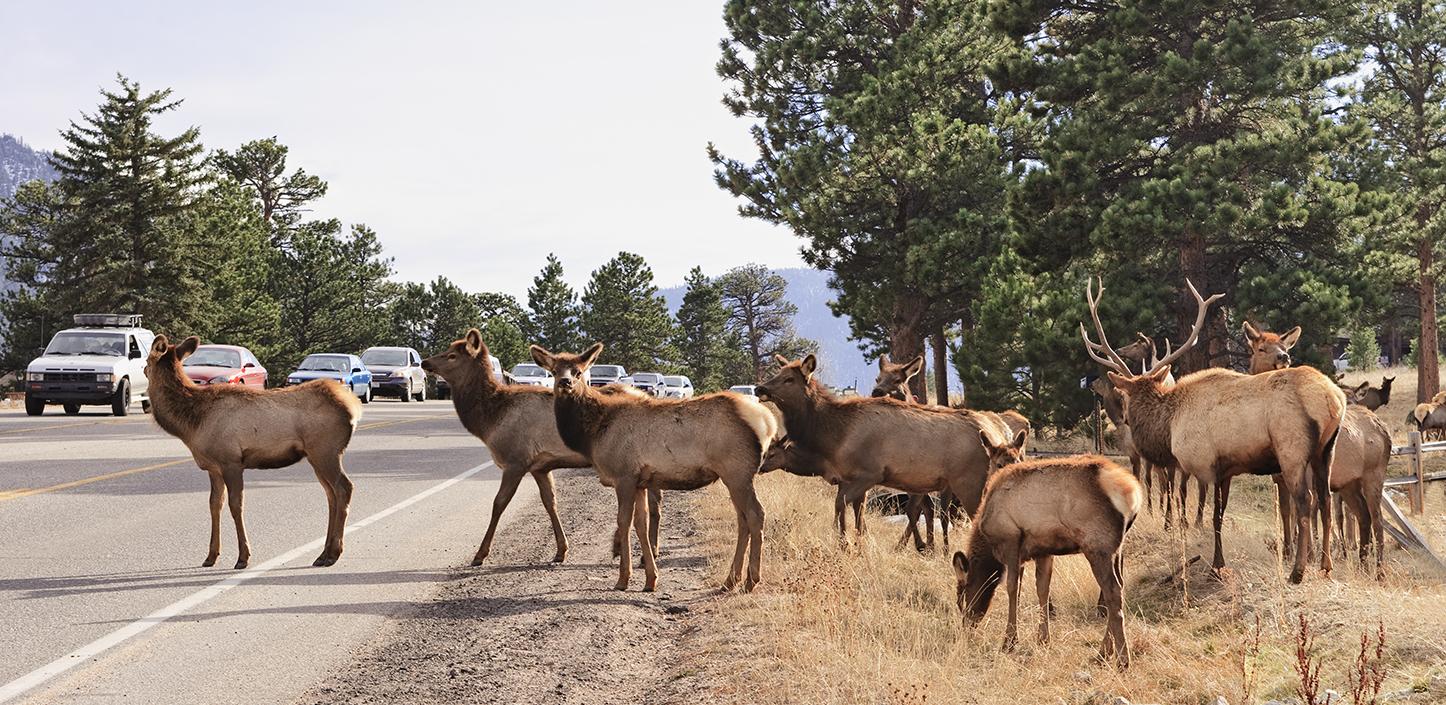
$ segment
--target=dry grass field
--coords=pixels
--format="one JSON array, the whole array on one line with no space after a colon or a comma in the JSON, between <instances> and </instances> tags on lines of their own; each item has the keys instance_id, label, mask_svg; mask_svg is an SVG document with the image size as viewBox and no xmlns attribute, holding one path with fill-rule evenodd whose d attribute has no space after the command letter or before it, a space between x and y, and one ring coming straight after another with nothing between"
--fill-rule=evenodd
<instances>
[{"instance_id":1,"label":"dry grass field","mask_svg":"<svg viewBox=\"0 0 1446 705\"><path fill-rule=\"evenodd\" d=\"M1030 567L1021 582L1020 647L1013 653L1000 653L1007 601L1001 589L986 619L973 631L962 626L946 549L923 554L896 548L900 526L873 514L864 540L841 547L832 526L833 488L816 479L773 473L758 480L759 495L767 514L763 584L756 593L720 600L702 619L697 656L688 667L703 677L718 702L823 703L1106 703L1118 695L1136 703L1214 704L1218 695L1234 704L1292 698L1298 683L1296 638L1303 615L1321 665L1320 688L1339 691L1351 703L1349 679L1365 633L1385 632L1383 693L1397 702L1446 702L1446 577L1391 544L1384 581L1378 582L1353 559L1339 558L1329 580L1312 570L1303 586L1289 586L1279 555L1273 486L1266 477L1238 479L1224 529L1228 568L1221 579L1209 574L1209 529L1165 530L1158 514L1142 516L1126 540L1126 628L1135 661L1124 673L1094 660L1105 624L1093 612L1097 588L1082 557L1056 560L1053 596L1057 611L1050 645L1033 643L1039 616ZM722 575L735 538L734 515L720 487L694 496L714 573ZM1428 491L1426 513L1414 519L1440 553L1446 550L1446 495L1437 486ZM1402 441L1406 411L1414 404L1414 372L1403 369L1383 418ZM1196 554L1204 557L1181 573L1180 566ZM966 529L952 536L956 548L964 543ZM1392 474L1403 474L1405 463L1396 462Z\"/></svg>"}]
</instances>

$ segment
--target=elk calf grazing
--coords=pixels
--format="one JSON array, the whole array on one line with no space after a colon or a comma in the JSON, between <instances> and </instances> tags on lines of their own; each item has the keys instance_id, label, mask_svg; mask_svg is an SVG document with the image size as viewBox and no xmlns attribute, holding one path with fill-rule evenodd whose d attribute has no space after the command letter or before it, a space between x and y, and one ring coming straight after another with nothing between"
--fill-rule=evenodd
<instances>
[{"instance_id":1,"label":"elk calf grazing","mask_svg":"<svg viewBox=\"0 0 1446 705\"><path fill-rule=\"evenodd\" d=\"M1099 300L1088 283L1085 294L1100 342L1091 341L1082 322L1079 329L1089 357L1113 370L1107 377L1126 397L1126 415L1135 443L1146 460L1159 465L1176 465L1193 477L1215 485L1214 529L1215 547L1213 566L1217 571L1224 567L1221 529L1229 495L1229 477L1246 472L1279 472L1297 509L1295 559L1290 581L1301 582L1311 550L1311 518L1317 499L1323 503L1328 495L1329 470L1346 404L1344 393L1325 375L1309 367L1286 368L1250 376L1216 367L1189 374L1170 387L1165 384L1172 363L1197 343L1209 307L1221 294L1204 299L1187 279L1187 286L1197 305L1197 316L1185 342L1143 374L1134 374L1109 344L1098 314ZM1324 511L1321 568L1328 576L1331 566L1330 513Z\"/></svg>"},{"instance_id":2,"label":"elk calf grazing","mask_svg":"<svg viewBox=\"0 0 1446 705\"><path fill-rule=\"evenodd\" d=\"M472 562L473 566L481 565L489 554L500 518L513 497L522 478L530 473L537 485L543 506L552 525L556 546L553 562L564 562L568 551L568 544L557 512L552 470L562 468L582 468L590 465L588 458L564 445L554 419L553 396L550 390L527 385L501 385L495 379L489 363L489 352L478 330L473 328L443 351L424 360L423 368L440 376L450 384L455 411L465 428L484 443L502 475L485 536ZM656 537L659 497L650 502L650 534Z\"/></svg>"},{"instance_id":3,"label":"elk calf grazing","mask_svg":"<svg viewBox=\"0 0 1446 705\"><path fill-rule=\"evenodd\" d=\"M658 575L644 515L648 507L644 492L652 489L693 490L722 480L737 513L738 537L734 559L724 587L730 590L741 582L745 550L750 548L748 574L742 589L751 590L760 580L763 510L753 489L753 479L776 432L776 419L762 404L727 392L682 400L643 398L626 395L606 395L590 387L584 376L604 348L599 342L581 354L553 353L535 345L530 348L535 361L554 375L554 418L563 443L590 460L602 482L615 488L619 503L616 545L620 546L620 575L615 589L626 590L631 574L629 519L638 535L646 576L644 591L654 591Z\"/></svg>"},{"instance_id":4,"label":"elk calf grazing","mask_svg":"<svg viewBox=\"0 0 1446 705\"><path fill-rule=\"evenodd\" d=\"M1033 559L1041 618L1038 636L1040 643L1049 641L1049 593L1054 555L1084 554L1099 585L1107 624L1100 650L1101 658L1114 657L1120 667L1129 666L1130 654L1123 627L1123 560L1120 547L1144 500L1144 489L1130 471L1099 456L1076 456L1060 459L1031 461L1009 465L993 473L975 518L967 552L955 552L952 561L957 583L957 605L972 626L983 619L1002 576L1010 604L1003 648L1010 651L1016 642L1019 581L1023 563ZM1018 454L1007 446L1022 446L1023 433L1013 443L990 448L994 464L1007 463Z\"/></svg>"},{"instance_id":5,"label":"elk calf grazing","mask_svg":"<svg viewBox=\"0 0 1446 705\"><path fill-rule=\"evenodd\" d=\"M356 395L332 381L319 380L280 389L262 390L242 385L197 385L182 371L182 362L195 351L200 341L194 335L173 346L161 334L154 341L146 366L153 417L161 428L184 442L199 467L209 473L211 525L209 548L203 566L213 566L220 551L220 510L223 499L228 501L237 533L238 569L247 567L251 553L243 522L243 471L248 468L266 469L286 467L306 457L328 498L329 516L324 549L312 565L331 566L343 552L343 533L353 486L342 466L341 458L361 417L361 403Z\"/></svg>"}]
</instances>

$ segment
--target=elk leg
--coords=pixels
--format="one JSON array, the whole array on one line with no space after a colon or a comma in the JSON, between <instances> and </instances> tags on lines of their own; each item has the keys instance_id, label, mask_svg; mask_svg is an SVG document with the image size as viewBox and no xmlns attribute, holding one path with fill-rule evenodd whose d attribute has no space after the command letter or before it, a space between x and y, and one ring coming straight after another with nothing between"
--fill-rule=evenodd
<instances>
[{"instance_id":1,"label":"elk leg","mask_svg":"<svg viewBox=\"0 0 1446 705\"><path fill-rule=\"evenodd\" d=\"M1186 509L1188 505L1188 490L1190 477L1182 472L1177 471L1175 481L1178 485L1178 504L1177 509L1182 530L1189 529L1189 524Z\"/></svg>"},{"instance_id":2,"label":"elk leg","mask_svg":"<svg viewBox=\"0 0 1446 705\"><path fill-rule=\"evenodd\" d=\"M1088 557L1092 571L1101 589L1107 609L1107 621L1105 634L1099 653L1101 659L1106 660L1113 654L1119 667L1123 668L1129 665L1129 651L1123 630L1123 592L1119 574L1121 567L1117 552L1113 555L1092 552Z\"/></svg>"},{"instance_id":3,"label":"elk leg","mask_svg":"<svg viewBox=\"0 0 1446 705\"><path fill-rule=\"evenodd\" d=\"M629 532L634 513L634 506L637 496L635 483L630 480L620 479L614 484L618 501L617 524L614 543L619 555L619 577L614 589L621 591L627 590L631 574L631 544Z\"/></svg>"},{"instance_id":4,"label":"elk leg","mask_svg":"<svg viewBox=\"0 0 1446 705\"><path fill-rule=\"evenodd\" d=\"M1353 483L1334 494L1333 502L1336 506L1349 505L1350 517L1346 516L1344 509L1336 518L1338 522L1341 544L1348 557L1354 532L1350 530L1350 518L1355 518L1362 529L1357 544L1359 551L1359 559L1363 568L1368 565L1368 555L1370 536L1364 529L1368 521L1368 514L1364 505L1364 499L1360 493L1358 483Z\"/></svg>"},{"instance_id":5,"label":"elk leg","mask_svg":"<svg viewBox=\"0 0 1446 705\"><path fill-rule=\"evenodd\" d=\"M1041 620L1038 637L1039 643L1043 644L1049 642L1050 611L1049 598L1050 586L1052 575L1052 556L1046 555L1035 559L1036 590L1041 612Z\"/></svg>"},{"instance_id":6,"label":"elk leg","mask_svg":"<svg viewBox=\"0 0 1446 705\"><path fill-rule=\"evenodd\" d=\"M1203 520L1206 502L1207 485L1205 481L1196 477L1196 482L1198 493L1196 517L1196 526L1199 527L1203 526ZM1182 481L1188 481L1187 477Z\"/></svg>"},{"instance_id":7,"label":"elk leg","mask_svg":"<svg viewBox=\"0 0 1446 705\"><path fill-rule=\"evenodd\" d=\"M1333 567L1333 557L1331 553L1333 538L1333 517L1330 509L1329 470L1329 466L1315 468L1314 477L1314 494L1313 499L1316 503L1321 525L1320 530L1322 544L1320 568L1325 576L1329 577Z\"/></svg>"},{"instance_id":8,"label":"elk leg","mask_svg":"<svg viewBox=\"0 0 1446 705\"><path fill-rule=\"evenodd\" d=\"M953 496L950 490L946 489L940 492L940 525L943 545L947 548L949 545L949 536L953 514Z\"/></svg>"},{"instance_id":9,"label":"elk leg","mask_svg":"<svg viewBox=\"0 0 1446 705\"><path fill-rule=\"evenodd\" d=\"M846 544L846 524L845 517L846 495L841 485L837 490L835 502L835 508L836 522L839 532L840 544Z\"/></svg>"},{"instance_id":10,"label":"elk leg","mask_svg":"<svg viewBox=\"0 0 1446 705\"><path fill-rule=\"evenodd\" d=\"M1008 548L1004 561L1006 569L1006 588L1009 601L1008 618L1004 637L1003 650L1007 652L1014 649L1017 639L1017 616L1019 583L1021 568L1021 561L1017 546Z\"/></svg>"},{"instance_id":11,"label":"elk leg","mask_svg":"<svg viewBox=\"0 0 1446 705\"><path fill-rule=\"evenodd\" d=\"M1293 511L1296 528L1295 563L1289 578L1291 583L1298 584L1303 580L1306 566L1313 550L1312 531L1312 518L1315 513L1314 498L1311 479L1305 475L1308 468L1300 468L1293 492Z\"/></svg>"},{"instance_id":12,"label":"elk leg","mask_svg":"<svg viewBox=\"0 0 1446 705\"><path fill-rule=\"evenodd\" d=\"M1363 523L1360 530L1363 536L1368 530L1372 536L1376 560L1376 577L1379 581L1384 578L1383 565L1383 555L1385 547L1383 540L1383 523L1380 504L1383 490L1382 484L1384 478L1377 476L1367 488L1365 479L1362 480L1362 494L1363 504L1369 519L1368 523Z\"/></svg>"},{"instance_id":13,"label":"elk leg","mask_svg":"<svg viewBox=\"0 0 1446 705\"><path fill-rule=\"evenodd\" d=\"M1222 526L1225 510L1228 503L1229 490L1231 479L1227 477L1216 481L1215 485L1213 522L1214 554L1212 562L1213 569L1218 572L1224 568L1225 564L1223 553L1222 536Z\"/></svg>"},{"instance_id":14,"label":"elk leg","mask_svg":"<svg viewBox=\"0 0 1446 705\"><path fill-rule=\"evenodd\" d=\"M905 507L906 525L896 548L902 549L912 537L917 551L923 551L923 542L922 537L918 529L917 522L922 512L922 503L920 499L921 495L910 493Z\"/></svg>"},{"instance_id":15,"label":"elk leg","mask_svg":"<svg viewBox=\"0 0 1446 705\"><path fill-rule=\"evenodd\" d=\"M761 579L762 533L764 521L764 511L753 489L750 475L749 482L745 488L744 496L749 525L750 539L748 578L744 585L744 592L751 592Z\"/></svg>"},{"instance_id":16,"label":"elk leg","mask_svg":"<svg viewBox=\"0 0 1446 705\"><path fill-rule=\"evenodd\" d=\"M660 554L660 544L659 535L661 519L661 489L649 488L647 493L649 526L648 530L650 543L655 563Z\"/></svg>"},{"instance_id":17,"label":"elk leg","mask_svg":"<svg viewBox=\"0 0 1446 705\"><path fill-rule=\"evenodd\" d=\"M554 482L550 471L534 471L532 475L538 487L540 498L551 524L555 539L556 551L552 562L561 563L565 561L568 550L568 545L556 506ZM473 565L479 565L490 551L491 541L499 512L497 513L494 500L494 518L490 524L488 533L483 545L474 559Z\"/></svg>"},{"instance_id":18,"label":"elk leg","mask_svg":"<svg viewBox=\"0 0 1446 705\"><path fill-rule=\"evenodd\" d=\"M209 503L211 526L208 553L202 565L204 567L213 567L219 555L220 545L220 513L225 494L225 485L219 472L207 471L210 483Z\"/></svg>"},{"instance_id":19,"label":"elk leg","mask_svg":"<svg viewBox=\"0 0 1446 705\"><path fill-rule=\"evenodd\" d=\"M649 534L648 519L648 492L640 487L634 492L633 513L633 527L638 536L645 575L644 592L655 592L657 581L657 570L654 553Z\"/></svg>"},{"instance_id":20,"label":"elk leg","mask_svg":"<svg viewBox=\"0 0 1446 705\"><path fill-rule=\"evenodd\" d=\"M1166 467L1161 468L1162 490L1161 503L1164 516L1163 525L1166 530L1173 528L1173 514L1176 472L1173 468Z\"/></svg>"},{"instance_id":21,"label":"elk leg","mask_svg":"<svg viewBox=\"0 0 1446 705\"><path fill-rule=\"evenodd\" d=\"M522 478L526 473L525 469L513 467L505 467L499 483L498 491L494 499L489 525L483 540L471 563L472 566L480 566L490 553L491 548L500 519L513 497ZM561 536L560 525L555 524L557 535ZM541 480L538 486L541 492ZM548 503L544 497L544 506Z\"/></svg>"},{"instance_id":22,"label":"elk leg","mask_svg":"<svg viewBox=\"0 0 1446 705\"><path fill-rule=\"evenodd\" d=\"M246 535L243 517L243 497L244 485L242 477L243 470L239 468L223 468L222 475L225 485L229 507L237 533L238 559L234 567L238 569L246 568L249 562L250 554L250 547Z\"/></svg>"},{"instance_id":23,"label":"elk leg","mask_svg":"<svg viewBox=\"0 0 1446 705\"><path fill-rule=\"evenodd\" d=\"M342 470L339 457L319 453L310 459L318 481L322 484L328 498L329 510L329 518L327 536L322 552L312 564L317 567L333 565L342 553L342 534L344 530L345 520L352 489L351 483Z\"/></svg>"},{"instance_id":24,"label":"elk leg","mask_svg":"<svg viewBox=\"0 0 1446 705\"><path fill-rule=\"evenodd\" d=\"M857 536L861 539L865 531L865 525L863 515L863 507L867 490L865 490L850 498L854 516Z\"/></svg>"},{"instance_id":25,"label":"elk leg","mask_svg":"<svg viewBox=\"0 0 1446 705\"><path fill-rule=\"evenodd\" d=\"M1282 527L1282 556L1294 556L1294 532L1293 510L1289 490L1282 476L1278 474L1272 477L1277 489L1278 509Z\"/></svg>"},{"instance_id":26,"label":"elk leg","mask_svg":"<svg viewBox=\"0 0 1446 705\"><path fill-rule=\"evenodd\" d=\"M923 511L922 517L925 523L927 538L925 542L925 547L930 550L933 549L935 540L934 535L935 510L933 497L929 494L922 495Z\"/></svg>"}]
</instances>

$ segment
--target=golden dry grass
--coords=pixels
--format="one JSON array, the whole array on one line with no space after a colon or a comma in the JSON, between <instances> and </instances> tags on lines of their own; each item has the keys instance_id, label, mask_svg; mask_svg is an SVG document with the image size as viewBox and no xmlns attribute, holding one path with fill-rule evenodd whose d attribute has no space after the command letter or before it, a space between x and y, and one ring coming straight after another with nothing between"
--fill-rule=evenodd
<instances>
[{"instance_id":1,"label":"golden dry grass","mask_svg":"<svg viewBox=\"0 0 1446 705\"><path fill-rule=\"evenodd\" d=\"M1052 597L1058 610L1049 646L1032 642L1039 616L1030 568L1021 583L1020 648L1010 655L999 652L1007 602L1001 590L984 622L975 631L964 628L955 605L955 586L945 550L923 555L895 548L900 527L874 515L863 542L842 549L831 526L833 488L817 480L772 473L756 482L766 519L764 583L756 593L722 598L704 615L689 671L701 671L711 685L706 701L750 703L1106 703L1109 695L1124 695L1134 702L1212 703L1218 694L1237 704L1245 702L1242 657L1255 677L1252 702L1292 694L1296 616L1303 612L1313 625L1324 660L1323 687L1344 691L1347 670L1363 632L1384 623L1386 633L1387 691L1422 686L1446 674L1446 592L1440 576L1393 548L1388 554L1386 579L1378 584L1352 560L1338 559L1332 580L1311 572L1302 586L1290 586L1274 550L1278 533L1273 508L1273 485L1263 477L1237 481L1224 534L1229 570L1223 582L1207 574L1211 545L1208 531L1165 532L1158 515L1141 517L1127 539L1126 631L1135 656L1132 668L1120 673L1093 660L1105 627L1093 609L1097 588L1082 557L1057 560ZM715 574L723 575L735 538L734 515L720 487L694 494ZM1426 526L1437 541L1446 535L1446 501L1439 490L1429 494ZM1179 581L1162 581L1193 555L1204 555ZM1262 630L1258 655L1245 657L1257 616ZM1411 703L1446 697L1434 690Z\"/></svg>"}]
</instances>

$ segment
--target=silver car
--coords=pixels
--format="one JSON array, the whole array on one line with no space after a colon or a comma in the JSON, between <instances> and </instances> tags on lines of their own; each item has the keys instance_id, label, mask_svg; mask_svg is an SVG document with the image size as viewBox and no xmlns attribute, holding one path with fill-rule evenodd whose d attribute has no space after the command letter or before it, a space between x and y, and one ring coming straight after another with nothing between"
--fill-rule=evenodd
<instances>
[{"instance_id":1,"label":"silver car","mask_svg":"<svg viewBox=\"0 0 1446 705\"><path fill-rule=\"evenodd\" d=\"M518 384L551 388L554 383L552 375L545 369L537 365L528 363L514 365L510 373Z\"/></svg>"},{"instance_id":2,"label":"silver car","mask_svg":"<svg viewBox=\"0 0 1446 705\"><path fill-rule=\"evenodd\" d=\"M663 377L662 385L657 396L664 398L672 398L683 399L692 398L695 392L689 377L678 375L669 375Z\"/></svg>"},{"instance_id":3,"label":"silver car","mask_svg":"<svg viewBox=\"0 0 1446 705\"><path fill-rule=\"evenodd\" d=\"M655 397L661 396L664 376L661 374L653 372L636 372L631 375L631 385Z\"/></svg>"}]
</instances>

